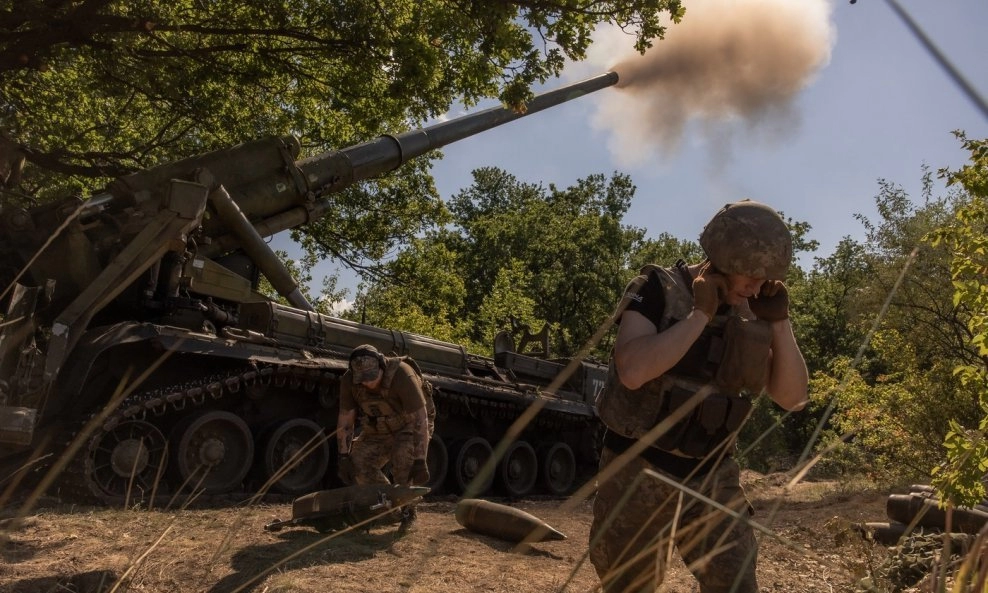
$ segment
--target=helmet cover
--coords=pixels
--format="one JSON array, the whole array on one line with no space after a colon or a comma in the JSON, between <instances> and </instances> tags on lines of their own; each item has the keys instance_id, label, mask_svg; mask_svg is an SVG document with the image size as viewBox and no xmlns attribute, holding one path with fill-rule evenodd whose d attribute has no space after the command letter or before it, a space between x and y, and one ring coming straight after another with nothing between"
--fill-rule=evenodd
<instances>
[{"instance_id":1,"label":"helmet cover","mask_svg":"<svg viewBox=\"0 0 988 593\"><path fill-rule=\"evenodd\" d=\"M351 353L349 360L349 366L351 371L353 384L358 384L377 379L383 367L384 361L384 357L374 346L365 344L357 347Z\"/></svg>"},{"instance_id":2,"label":"helmet cover","mask_svg":"<svg viewBox=\"0 0 988 593\"><path fill-rule=\"evenodd\" d=\"M698 242L713 265L722 272L772 280L784 280L792 258L792 237L785 222L779 214L769 206L749 199L729 203L716 213L703 229Z\"/></svg>"}]
</instances>

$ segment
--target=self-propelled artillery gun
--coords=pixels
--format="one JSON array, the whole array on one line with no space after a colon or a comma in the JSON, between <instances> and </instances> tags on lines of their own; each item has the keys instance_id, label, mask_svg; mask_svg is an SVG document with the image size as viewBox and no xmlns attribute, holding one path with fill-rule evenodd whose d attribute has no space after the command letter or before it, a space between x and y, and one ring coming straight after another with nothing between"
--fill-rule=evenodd
<instances>
[{"instance_id":1,"label":"self-propelled artillery gun","mask_svg":"<svg viewBox=\"0 0 988 593\"><path fill-rule=\"evenodd\" d=\"M523 112L498 107L420 129L305 158L295 137L267 138L121 176L89 199L70 198L27 209L6 206L0 212L0 285L4 315L0 331L0 482L8 491L49 472L62 495L81 494L108 503L191 492L231 496L269 491L295 496L333 485L335 478L335 430L339 382L352 347L369 342L383 352L413 357L434 387L438 418L429 456L432 489L477 495L496 483L509 495L522 496L534 490L565 493L595 461L593 401L607 370L587 362L549 359L543 333L542 355L529 353L508 333L497 339L494 359L470 354L460 345L316 313L264 238L324 217L331 209L333 194L355 183L383 175L405 162L456 141L617 83L617 74L608 73L534 97ZM257 291L262 274L290 305L280 304Z\"/></svg>"}]
</instances>

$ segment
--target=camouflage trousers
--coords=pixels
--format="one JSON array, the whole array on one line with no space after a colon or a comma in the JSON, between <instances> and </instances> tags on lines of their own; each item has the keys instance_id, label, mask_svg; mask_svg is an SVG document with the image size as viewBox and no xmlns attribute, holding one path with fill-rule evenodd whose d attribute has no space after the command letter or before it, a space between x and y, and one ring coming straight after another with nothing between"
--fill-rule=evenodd
<instances>
[{"instance_id":1,"label":"camouflage trousers","mask_svg":"<svg viewBox=\"0 0 988 593\"><path fill-rule=\"evenodd\" d=\"M375 433L364 431L353 440L350 454L356 469L355 483L359 485L370 484L391 484L383 471L389 462L393 483L408 485L410 476L416 437L410 428L389 434Z\"/></svg>"},{"instance_id":2,"label":"camouflage trousers","mask_svg":"<svg viewBox=\"0 0 988 593\"><path fill-rule=\"evenodd\" d=\"M738 520L642 471L647 469L671 477L638 456L599 487L593 506L594 517L590 533L590 557L606 593L636 593L656 590L664 578L667 564L674 546L699 583L701 593L758 593L755 571L757 544L753 530L746 522ZM685 481L675 480L746 517L753 513L740 485L739 466L729 457L707 475ZM604 448L599 467L603 469L618 455Z\"/></svg>"}]
</instances>

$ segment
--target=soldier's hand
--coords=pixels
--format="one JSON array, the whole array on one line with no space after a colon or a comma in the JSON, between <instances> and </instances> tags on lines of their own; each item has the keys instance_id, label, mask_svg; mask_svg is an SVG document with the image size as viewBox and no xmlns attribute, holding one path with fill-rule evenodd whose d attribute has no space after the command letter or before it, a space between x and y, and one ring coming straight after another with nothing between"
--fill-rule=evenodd
<instances>
[{"instance_id":1,"label":"soldier's hand","mask_svg":"<svg viewBox=\"0 0 988 593\"><path fill-rule=\"evenodd\" d=\"M341 481L346 485L351 485L355 482L356 472L356 467L349 454L339 455L338 461L337 474Z\"/></svg>"},{"instance_id":2,"label":"soldier's hand","mask_svg":"<svg viewBox=\"0 0 988 593\"><path fill-rule=\"evenodd\" d=\"M762 286L758 295L748 299L749 307L754 315L759 319L771 322L783 320L789 318L789 300L787 286L781 281L767 280Z\"/></svg>"},{"instance_id":3,"label":"soldier's hand","mask_svg":"<svg viewBox=\"0 0 988 593\"><path fill-rule=\"evenodd\" d=\"M412 464L409 479L412 485L417 486L425 484L430 480L430 474L425 459L415 459Z\"/></svg>"},{"instance_id":4,"label":"soldier's hand","mask_svg":"<svg viewBox=\"0 0 988 593\"><path fill-rule=\"evenodd\" d=\"M694 300L694 309L702 312L708 317L708 321L714 317L727 288L727 281L725 276L714 271L709 263L702 267L699 274L694 280L692 285Z\"/></svg>"}]
</instances>

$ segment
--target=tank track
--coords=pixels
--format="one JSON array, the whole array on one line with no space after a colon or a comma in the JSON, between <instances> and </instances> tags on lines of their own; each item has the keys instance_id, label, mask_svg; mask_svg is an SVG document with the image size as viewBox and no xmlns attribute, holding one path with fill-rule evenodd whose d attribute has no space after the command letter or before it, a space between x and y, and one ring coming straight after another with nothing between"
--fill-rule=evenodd
<instances>
[{"instance_id":1,"label":"tank track","mask_svg":"<svg viewBox=\"0 0 988 593\"><path fill-rule=\"evenodd\" d=\"M97 427L62 473L61 488L63 496L90 501L109 506L118 506L143 502L162 507L171 503L175 493L151 495L145 492L112 493L101 487L94 479L93 456L105 436L125 422L146 420L180 412L188 412L210 402L241 393L255 385L271 385L309 391L320 389L320 394L335 376L332 372L311 368L301 368L288 365L266 365L257 367L251 366L225 374L209 375L198 379L129 396L104 418L100 419L100 414L95 414L77 427L65 441L66 445L74 439L88 426L96 421ZM229 492L220 494L196 496L195 506L215 506L241 503L255 494L250 492ZM281 502L292 497L267 492L264 497L265 502Z\"/></svg>"},{"instance_id":2,"label":"tank track","mask_svg":"<svg viewBox=\"0 0 988 593\"><path fill-rule=\"evenodd\" d=\"M128 396L113 410L103 418L97 413L78 425L64 440L62 450L94 421L98 425L63 472L60 484L62 497L109 506L145 504L161 508L176 504L174 492L162 494L135 489L130 492L109 492L98 483L94 476L94 455L105 437L115 429L129 421L153 421L170 414L188 413L209 403L232 396L249 397L244 393L255 385L293 388L311 392L318 390L322 397L338 377L333 371L287 365L266 364L262 366L251 365L226 373L204 376L197 379ZM492 418L509 424L526 410L528 403L497 401L477 396L439 390L436 394L437 411L441 416L450 415L473 419ZM586 431L592 437L593 419L556 410L542 409L531 425L541 431ZM225 506L240 504L257 494L253 492L240 491L218 494L202 494L195 497L194 506ZM295 497L267 492L262 499L266 502L287 502Z\"/></svg>"}]
</instances>

